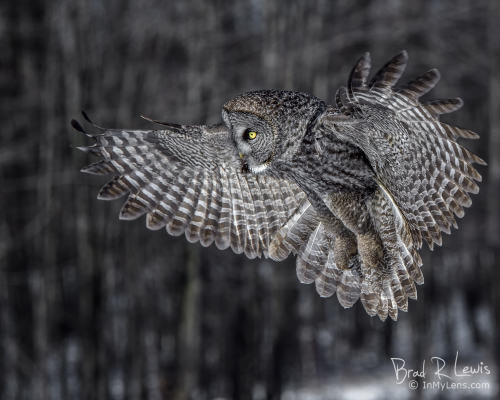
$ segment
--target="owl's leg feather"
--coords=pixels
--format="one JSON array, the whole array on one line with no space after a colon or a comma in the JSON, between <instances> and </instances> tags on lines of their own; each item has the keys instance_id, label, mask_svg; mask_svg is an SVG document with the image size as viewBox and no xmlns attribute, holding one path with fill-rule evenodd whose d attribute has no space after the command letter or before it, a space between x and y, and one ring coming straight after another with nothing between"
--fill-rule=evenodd
<instances>
[{"instance_id":1,"label":"owl's leg feather","mask_svg":"<svg viewBox=\"0 0 500 400\"><path fill-rule=\"evenodd\" d=\"M362 260L363 264L372 268L376 268L379 264L382 259L383 255L383 251L382 242L378 233L374 231L368 231L364 233L356 234L357 246L358 252Z\"/></svg>"},{"instance_id":2,"label":"owl's leg feather","mask_svg":"<svg viewBox=\"0 0 500 400\"><path fill-rule=\"evenodd\" d=\"M375 269L380 263L383 256L383 246L379 234L376 230L374 225L366 203L367 195L353 192L342 192L329 195L325 202L328 207L336 217L340 219L347 229L352 232L351 236L346 236L348 239L344 241L341 235L335 257L339 257L339 266L346 266L345 259L349 260L351 256L356 253L353 250L353 245L356 245L356 249L360 256L362 264ZM353 244L352 234L354 234L356 242ZM337 247L337 239L335 244Z\"/></svg>"},{"instance_id":3,"label":"owl's leg feather","mask_svg":"<svg viewBox=\"0 0 500 400\"><path fill-rule=\"evenodd\" d=\"M336 266L341 270L348 270L352 264L352 258L358 253L356 238L352 231L347 228L342 221L325 208L320 215L323 216L322 221L325 225L330 233L333 244L333 260Z\"/></svg>"},{"instance_id":4,"label":"owl's leg feather","mask_svg":"<svg viewBox=\"0 0 500 400\"><path fill-rule=\"evenodd\" d=\"M350 260L357 254L357 244L355 236L349 231L344 227L343 231L335 237L334 244L334 261L338 268L342 270L350 269L349 268L351 264Z\"/></svg>"}]
</instances>

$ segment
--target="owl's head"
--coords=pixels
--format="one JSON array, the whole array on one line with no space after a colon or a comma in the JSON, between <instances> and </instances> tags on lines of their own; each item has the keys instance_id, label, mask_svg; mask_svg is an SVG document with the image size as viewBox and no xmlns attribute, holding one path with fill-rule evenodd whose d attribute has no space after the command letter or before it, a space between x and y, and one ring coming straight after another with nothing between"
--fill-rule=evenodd
<instances>
[{"instance_id":1,"label":"owl's head","mask_svg":"<svg viewBox=\"0 0 500 400\"><path fill-rule=\"evenodd\" d=\"M257 174L265 171L280 162L291 160L300 147L310 121L320 108L324 108L324 102L312 96L298 92L271 90L262 90L243 94L229 101L224 105L222 113L224 122L231 132L235 146L243 161L250 171Z\"/></svg>"}]
</instances>

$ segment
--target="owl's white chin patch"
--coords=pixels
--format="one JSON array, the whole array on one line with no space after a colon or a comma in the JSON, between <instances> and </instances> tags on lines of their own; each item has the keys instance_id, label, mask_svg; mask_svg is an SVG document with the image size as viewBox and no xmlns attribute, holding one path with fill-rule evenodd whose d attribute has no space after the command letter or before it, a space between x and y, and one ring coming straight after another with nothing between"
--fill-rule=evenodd
<instances>
[{"instance_id":1,"label":"owl's white chin patch","mask_svg":"<svg viewBox=\"0 0 500 400\"><path fill-rule=\"evenodd\" d=\"M249 169L252 173L257 174L264 172L268 167L268 165L269 164L265 163L263 164L262 164L254 166L249 166Z\"/></svg>"}]
</instances>

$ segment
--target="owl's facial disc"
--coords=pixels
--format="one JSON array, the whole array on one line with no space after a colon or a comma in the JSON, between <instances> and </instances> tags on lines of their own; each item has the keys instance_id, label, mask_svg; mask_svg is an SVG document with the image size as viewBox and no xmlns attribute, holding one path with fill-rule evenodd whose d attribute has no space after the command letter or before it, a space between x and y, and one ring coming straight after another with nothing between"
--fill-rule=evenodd
<instances>
[{"instance_id":1,"label":"owl's facial disc","mask_svg":"<svg viewBox=\"0 0 500 400\"><path fill-rule=\"evenodd\" d=\"M263 162L260 158L258 153L260 150L259 141L265 140L262 136L256 129L250 128L246 128L243 126L238 126L234 128L233 134L242 164L243 170L248 170L255 174L263 173L268 167L270 163L266 160Z\"/></svg>"},{"instance_id":2,"label":"owl's facial disc","mask_svg":"<svg viewBox=\"0 0 500 400\"><path fill-rule=\"evenodd\" d=\"M230 128L234 144L242 162L242 170L248 170L255 174L263 173L269 166L271 161L274 144L274 138L268 124L261 118L254 114L246 112L227 112L224 110L223 115L224 123Z\"/></svg>"}]
</instances>

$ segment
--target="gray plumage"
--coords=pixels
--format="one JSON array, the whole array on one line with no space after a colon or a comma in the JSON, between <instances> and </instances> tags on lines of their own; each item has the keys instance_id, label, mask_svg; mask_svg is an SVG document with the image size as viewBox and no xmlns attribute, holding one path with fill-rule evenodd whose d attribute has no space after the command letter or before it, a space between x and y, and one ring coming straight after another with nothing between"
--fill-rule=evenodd
<instances>
[{"instance_id":1,"label":"gray plumage","mask_svg":"<svg viewBox=\"0 0 500 400\"><path fill-rule=\"evenodd\" d=\"M407 311L409 297L416 299L416 284L423 284L419 251L424 239L432 249L434 243L441 244L441 231L448 232L471 203L468 193L477 193L481 176L470 164L484 162L456 142L458 137L475 138L475 133L448 125L437 120L440 114L458 109L462 104L461 99L441 100L423 104L418 99L437 83L440 74L433 69L400 89L394 88L406 65L407 55L404 51L391 60L368 82L370 66L369 54L365 54L354 67L346 87L339 88L333 106L307 94L289 91L263 90L243 94L227 102L222 111L223 124L215 126L163 124L162 129L145 131L104 129L94 125L94 133L88 133L97 143L81 149L97 154L102 159L82 171L95 174L114 174L114 178L100 190L98 198L109 200L129 194L120 214L121 219L135 219L146 213L146 224L151 229L164 228L172 235L184 234L189 241L208 246L214 242L219 249L230 248L251 258L265 256L278 261L296 253L297 276L302 283L314 283L320 296L327 297L336 293L341 305L349 308L360 298L369 315L397 319L398 309ZM85 131L75 120L73 124L78 130Z\"/></svg>"}]
</instances>

